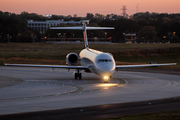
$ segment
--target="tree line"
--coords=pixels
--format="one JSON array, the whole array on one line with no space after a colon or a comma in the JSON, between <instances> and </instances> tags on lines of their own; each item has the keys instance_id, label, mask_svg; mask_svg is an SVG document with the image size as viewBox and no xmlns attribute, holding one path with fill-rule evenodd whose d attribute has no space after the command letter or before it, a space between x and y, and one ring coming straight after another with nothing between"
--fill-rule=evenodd
<instances>
[{"instance_id":1,"label":"tree line","mask_svg":"<svg viewBox=\"0 0 180 120\"><path fill-rule=\"evenodd\" d=\"M44 36L51 37L59 37L59 34L64 37L70 38L74 37L79 38L83 37L82 32L78 31L53 31L48 29L45 34L40 34L39 31L32 29L27 27L27 20L43 21L48 20L53 20L64 19L65 21L70 20L78 21L83 19L90 20L89 26L102 26L100 27L107 26L116 28L113 30L89 31L88 32L88 37L91 38L95 37L102 38L107 38L111 37L113 42L119 42L123 43L125 38L124 34L132 33L136 33L137 37L136 38L137 42L168 42L175 43L179 42L180 34L179 28L180 26L180 14L154 13L144 12L146 13L137 13L126 18L120 15L114 14L109 14L105 15L96 13L97 14L87 13L85 17L79 17L75 14L74 16L68 15L69 16L57 15L53 15L50 17L39 15L35 13L22 12L21 14L17 14L6 12L0 11L0 42L8 42L9 40L12 42L33 42L33 36L36 36L35 41L41 42L41 38L46 37ZM76 26L78 25L62 24L58 26Z\"/></svg>"}]
</instances>

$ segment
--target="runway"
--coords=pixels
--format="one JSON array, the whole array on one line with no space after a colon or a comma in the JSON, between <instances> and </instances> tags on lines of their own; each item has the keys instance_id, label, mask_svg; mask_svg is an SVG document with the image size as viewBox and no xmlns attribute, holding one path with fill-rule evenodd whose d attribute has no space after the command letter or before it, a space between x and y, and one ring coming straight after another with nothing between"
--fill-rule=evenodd
<instances>
[{"instance_id":1,"label":"runway","mask_svg":"<svg viewBox=\"0 0 180 120\"><path fill-rule=\"evenodd\" d=\"M178 75L163 74L157 73L136 72L122 71L116 72L108 85L104 84L102 78L94 74L89 74L83 73L83 77L82 80L74 80L73 71L68 72L67 70L59 69L54 70L47 68L18 67L13 67L1 66L0 69L0 115L19 113L32 112L37 111L52 110L68 108L74 108L79 107L100 105L120 103L125 103L139 101L159 99L180 96L180 76Z\"/></svg>"}]
</instances>

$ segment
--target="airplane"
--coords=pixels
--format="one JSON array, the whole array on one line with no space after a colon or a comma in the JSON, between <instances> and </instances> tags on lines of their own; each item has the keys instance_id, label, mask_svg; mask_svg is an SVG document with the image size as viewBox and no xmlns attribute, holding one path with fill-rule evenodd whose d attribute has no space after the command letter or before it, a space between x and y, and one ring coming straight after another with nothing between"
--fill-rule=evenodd
<instances>
[{"instance_id":1,"label":"airplane","mask_svg":"<svg viewBox=\"0 0 180 120\"><path fill-rule=\"evenodd\" d=\"M5 64L3 65L12 66L31 67L37 67L56 68L75 69L74 79L82 79L82 75L80 71L84 70L85 72L90 73L94 73L103 77L104 79L104 83L108 83L115 71L123 68L140 67L152 67L161 66L172 65L176 65L176 63L157 64L153 64L135 65L120 65L116 66L115 61L112 54L111 53L107 53L89 48L88 43L87 34L87 30L91 30L114 29L113 27L87 27L85 23L83 23L83 26L67 27L52 27L49 29L56 29L75 30L81 30L83 31L84 45L85 48L79 53L79 57L76 53L69 53L66 57L66 63L69 65L42 65L24 64ZM78 62L79 60L81 65L82 66L76 66Z\"/></svg>"}]
</instances>

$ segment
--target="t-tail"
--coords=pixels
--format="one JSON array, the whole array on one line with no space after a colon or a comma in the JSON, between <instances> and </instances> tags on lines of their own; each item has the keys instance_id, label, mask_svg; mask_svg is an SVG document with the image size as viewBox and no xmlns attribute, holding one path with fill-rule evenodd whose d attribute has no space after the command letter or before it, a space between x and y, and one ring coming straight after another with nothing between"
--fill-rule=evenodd
<instances>
[{"instance_id":1,"label":"t-tail","mask_svg":"<svg viewBox=\"0 0 180 120\"><path fill-rule=\"evenodd\" d=\"M83 29L84 27L83 32L84 44L85 48L88 49L88 41L87 36L86 25L87 24L83 23Z\"/></svg>"},{"instance_id":2,"label":"t-tail","mask_svg":"<svg viewBox=\"0 0 180 120\"><path fill-rule=\"evenodd\" d=\"M87 27L85 22L84 24L83 22L83 26L79 26L67 27L52 27L49 29L63 29L68 30L66 29L71 30L83 30L84 45L87 50L89 46L88 46L87 31L88 30L95 30L110 29L115 29L112 27Z\"/></svg>"}]
</instances>

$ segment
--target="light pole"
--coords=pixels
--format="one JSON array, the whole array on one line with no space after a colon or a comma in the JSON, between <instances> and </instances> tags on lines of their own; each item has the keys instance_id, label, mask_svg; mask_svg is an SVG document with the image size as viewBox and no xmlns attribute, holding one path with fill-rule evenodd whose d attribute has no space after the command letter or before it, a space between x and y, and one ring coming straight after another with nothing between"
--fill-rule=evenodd
<instances>
[{"instance_id":1,"label":"light pole","mask_svg":"<svg viewBox=\"0 0 180 120\"><path fill-rule=\"evenodd\" d=\"M125 33L123 33L125 41L126 44L126 38Z\"/></svg>"},{"instance_id":2,"label":"light pole","mask_svg":"<svg viewBox=\"0 0 180 120\"><path fill-rule=\"evenodd\" d=\"M37 38L37 36L35 36L32 34L31 33L31 38L34 40L31 42L35 43L35 38Z\"/></svg>"},{"instance_id":3,"label":"light pole","mask_svg":"<svg viewBox=\"0 0 180 120\"><path fill-rule=\"evenodd\" d=\"M107 32L105 32L105 42L107 37Z\"/></svg>"},{"instance_id":4,"label":"light pole","mask_svg":"<svg viewBox=\"0 0 180 120\"><path fill-rule=\"evenodd\" d=\"M10 38L11 38L13 37L9 36L9 34L7 34L8 42L9 44L10 42Z\"/></svg>"},{"instance_id":5,"label":"light pole","mask_svg":"<svg viewBox=\"0 0 180 120\"><path fill-rule=\"evenodd\" d=\"M176 32L173 32L173 36L174 42L175 44L175 36Z\"/></svg>"},{"instance_id":6,"label":"light pole","mask_svg":"<svg viewBox=\"0 0 180 120\"><path fill-rule=\"evenodd\" d=\"M17 34L17 42L18 44L18 39L20 35L21 34Z\"/></svg>"}]
</instances>

